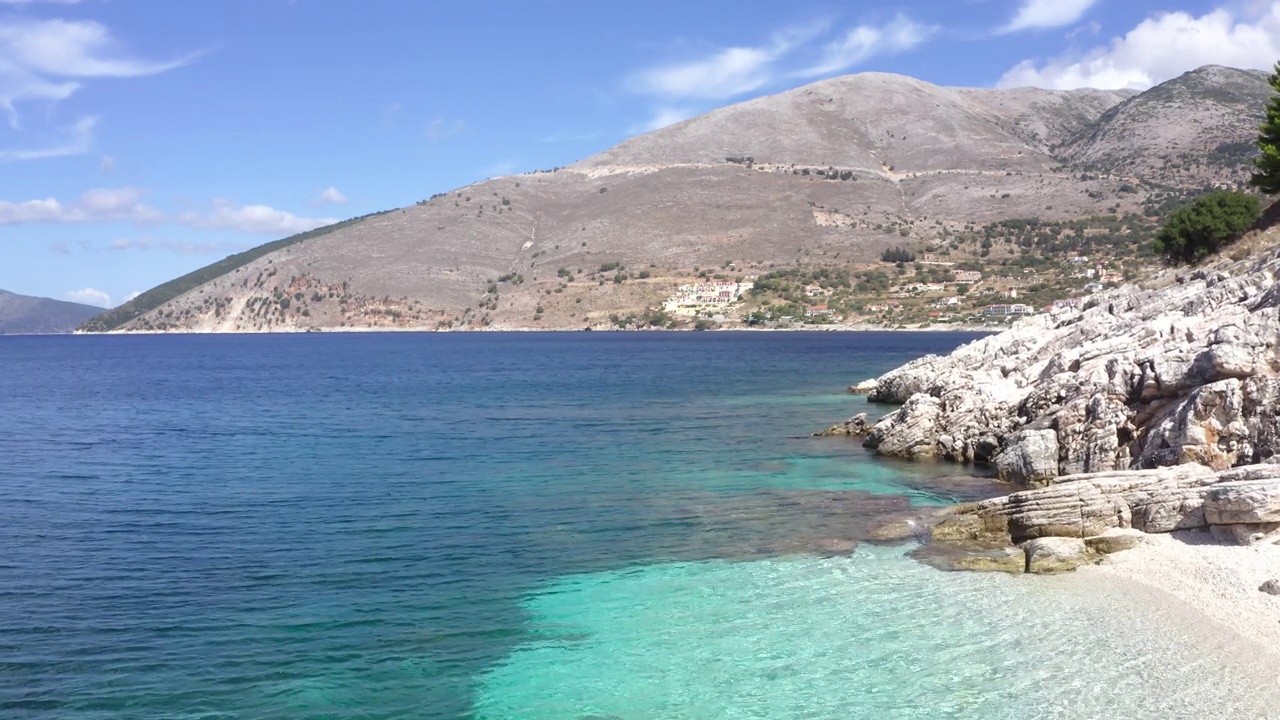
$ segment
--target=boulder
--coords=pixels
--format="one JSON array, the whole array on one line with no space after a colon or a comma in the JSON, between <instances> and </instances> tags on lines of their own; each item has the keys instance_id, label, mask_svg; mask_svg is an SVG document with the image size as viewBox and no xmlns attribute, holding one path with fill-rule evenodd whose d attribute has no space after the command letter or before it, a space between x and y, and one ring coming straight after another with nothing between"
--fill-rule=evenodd
<instances>
[{"instance_id":1,"label":"boulder","mask_svg":"<svg viewBox=\"0 0 1280 720\"><path fill-rule=\"evenodd\" d=\"M1259 588L1259 591L1271 595L1280 596L1280 580L1273 579L1265 581Z\"/></svg>"},{"instance_id":2,"label":"boulder","mask_svg":"<svg viewBox=\"0 0 1280 720\"><path fill-rule=\"evenodd\" d=\"M813 434L814 437L862 437L871 431L871 424L867 422L867 413L861 413L841 423L835 425L825 430Z\"/></svg>"},{"instance_id":3,"label":"boulder","mask_svg":"<svg viewBox=\"0 0 1280 720\"><path fill-rule=\"evenodd\" d=\"M1132 549L1146 542L1146 534L1139 531L1118 529L1109 531L1101 535L1085 538L1084 542L1089 551L1097 555L1108 555Z\"/></svg>"},{"instance_id":4,"label":"boulder","mask_svg":"<svg viewBox=\"0 0 1280 720\"><path fill-rule=\"evenodd\" d=\"M1187 465L1147 470L1106 472L1058 478L1053 486L1024 490L957 509L955 518L942 522L934 532L950 542L964 537L993 538L1005 532L1014 544L1042 537L1088 538L1101 535L1114 528L1133 529L1148 533L1160 533L1222 525L1257 525L1280 521L1276 504L1280 499L1280 465L1265 464L1218 471L1199 465Z\"/></svg>"},{"instance_id":5,"label":"boulder","mask_svg":"<svg viewBox=\"0 0 1280 720\"><path fill-rule=\"evenodd\" d=\"M1030 486L1049 484L1059 473L1059 447L1056 430L1048 429L1026 430L1013 434L1008 441L1009 445L995 458L997 473L1001 480Z\"/></svg>"},{"instance_id":6,"label":"boulder","mask_svg":"<svg viewBox=\"0 0 1280 720\"><path fill-rule=\"evenodd\" d=\"M1026 565L1025 572L1037 574L1050 574L1066 572L1096 561L1096 557L1089 549L1084 540L1078 538L1056 537L1043 537L1025 542L1020 546L1024 552Z\"/></svg>"},{"instance_id":7,"label":"boulder","mask_svg":"<svg viewBox=\"0 0 1280 720\"><path fill-rule=\"evenodd\" d=\"M1208 490L1204 499L1204 511L1207 522L1211 525L1222 525L1272 523L1280 523L1280 482L1274 478L1224 483Z\"/></svg>"}]
</instances>

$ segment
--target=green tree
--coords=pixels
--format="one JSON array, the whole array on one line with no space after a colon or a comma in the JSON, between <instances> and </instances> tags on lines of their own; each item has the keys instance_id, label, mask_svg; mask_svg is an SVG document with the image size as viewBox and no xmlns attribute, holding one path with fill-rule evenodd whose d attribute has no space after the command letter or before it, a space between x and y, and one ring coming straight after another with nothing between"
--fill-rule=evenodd
<instances>
[{"instance_id":1,"label":"green tree","mask_svg":"<svg viewBox=\"0 0 1280 720\"><path fill-rule=\"evenodd\" d=\"M1280 61L1275 68L1275 72L1268 81L1275 92L1266 108L1265 119L1259 130L1259 135L1255 143L1261 153L1255 160L1255 171L1250 179L1250 184L1268 195L1280 194Z\"/></svg>"},{"instance_id":2,"label":"green tree","mask_svg":"<svg viewBox=\"0 0 1280 720\"><path fill-rule=\"evenodd\" d=\"M1152 243L1155 252L1174 262L1194 262L1216 251L1239 236L1258 220L1261 214L1259 201L1256 196L1226 191L1217 191L1202 196L1190 204L1174 212Z\"/></svg>"}]
</instances>

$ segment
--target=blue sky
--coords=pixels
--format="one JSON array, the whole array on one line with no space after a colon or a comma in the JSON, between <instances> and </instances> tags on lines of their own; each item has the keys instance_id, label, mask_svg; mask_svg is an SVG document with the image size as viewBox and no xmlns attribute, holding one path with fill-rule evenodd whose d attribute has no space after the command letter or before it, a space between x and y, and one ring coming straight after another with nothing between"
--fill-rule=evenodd
<instances>
[{"instance_id":1,"label":"blue sky","mask_svg":"<svg viewBox=\"0 0 1280 720\"><path fill-rule=\"evenodd\" d=\"M568 164L630 136L713 108L840 74L872 70L905 73L945 86L1146 87L1206 63L1268 68L1280 57L1280 0L904 0L900 2L496 0L410 2L331 0L0 0L0 289L111 306L141 291L242 249L339 219L407 204L485 177Z\"/></svg>"}]
</instances>

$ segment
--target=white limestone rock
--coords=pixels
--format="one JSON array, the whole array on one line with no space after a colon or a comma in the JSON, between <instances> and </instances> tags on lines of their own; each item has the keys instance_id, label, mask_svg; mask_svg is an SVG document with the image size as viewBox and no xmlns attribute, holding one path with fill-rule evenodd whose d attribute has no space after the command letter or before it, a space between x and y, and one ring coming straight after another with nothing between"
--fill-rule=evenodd
<instances>
[{"instance_id":1,"label":"white limestone rock","mask_svg":"<svg viewBox=\"0 0 1280 720\"><path fill-rule=\"evenodd\" d=\"M1220 469L1280 459L1280 271L1280 247L1241 261L1220 260L1211 266L1180 275L1153 279L1150 288L1128 286L1089 297L1081 312L1038 315L1018 322L1005 332L975 341L944 357L923 357L866 384L871 401L903 404L880 421L867 437L866 445L883 455L994 463L1002 479L1032 485L1071 475L1195 463ZM1151 522L1161 527L1185 511L1152 505Z\"/></svg>"}]
</instances>

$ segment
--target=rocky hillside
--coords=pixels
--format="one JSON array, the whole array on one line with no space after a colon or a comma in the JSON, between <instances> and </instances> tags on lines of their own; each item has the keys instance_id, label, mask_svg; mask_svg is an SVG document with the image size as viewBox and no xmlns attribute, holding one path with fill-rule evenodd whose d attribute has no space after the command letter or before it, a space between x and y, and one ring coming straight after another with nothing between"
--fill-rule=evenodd
<instances>
[{"instance_id":1,"label":"rocky hillside","mask_svg":"<svg viewBox=\"0 0 1280 720\"><path fill-rule=\"evenodd\" d=\"M1232 180L1251 169L1256 128L1271 92L1266 73L1208 66L1120 103L1058 149L1059 157L1088 172L1123 174L1143 183L1176 187L1195 186ZM1244 118L1253 118L1253 123L1241 123Z\"/></svg>"},{"instance_id":2,"label":"rocky hillside","mask_svg":"<svg viewBox=\"0 0 1280 720\"><path fill-rule=\"evenodd\" d=\"M1133 543L1114 537L1114 530L1156 532L1206 530L1217 540L1237 544L1280 540L1280 239L1280 227L1248 238L1221 258L1192 271L1174 272L1090 298L1083 307L1025 320L1004 333L969 344L944 357L925 357L857 387L874 401L903 404L872 426L861 416L831 431L866 436L865 444L883 455L989 463L1002 479L1032 489L959 509L933 531L939 546L925 555L956 568L1048 572L1067 569Z\"/></svg>"},{"instance_id":3,"label":"rocky hillside","mask_svg":"<svg viewBox=\"0 0 1280 720\"><path fill-rule=\"evenodd\" d=\"M22 295L0 290L0 334L34 334L69 333L82 323L102 312L100 308L76 303Z\"/></svg>"},{"instance_id":4,"label":"rocky hillside","mask_svg":"<svg viewBox=\"0 0 1280 720\"><path fill-rule=\"evenodd\" d=\"M1224 259L1181 275L1171 271L1148 282L1090 296L1081 310L1068 309L1024 320L1008 331L965 346L948 357L924 357L867 385L872 401L904 404L875 427L866 443L884 455L993 463L1002 479L1025 484L1046 484L1061 475L1165 466L1194 462L1221 469L1280 457L1280 284L1280 228L1253 240L1270 248L1244 260Z\"/></svg>"},{"instance_id":5,"label":"rocky hillside","mask_svg":"<svg viewBox=\"0 0 1280 720\"><path fill-rule=\"evenodd\" d=\"M857 267L896 245L926 248L988 224L1013 219L1037 218L1060 223L1101 215L1134 216L1209 183L1238 184L1246 175L1233 153L1229 163L1207 156L1194 173L1131 172L1128 147L1220 148L1233 145L1253 132L1268 87L1257 73L1207 67L1145 92L946 89L906 77L881 74L852 75L735 105L631 140L566 168L489 180L398 209L282 241L219 263L154 291L85 325L88 330L268 331L366 327L569 328L610 325L612 315L647 312L677 287L710 269L733 279L781 268ZM1202 97L1217 104L1213 113L1187 112L1188 98Z\"/></svg>"}]
</instances>

